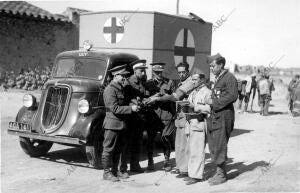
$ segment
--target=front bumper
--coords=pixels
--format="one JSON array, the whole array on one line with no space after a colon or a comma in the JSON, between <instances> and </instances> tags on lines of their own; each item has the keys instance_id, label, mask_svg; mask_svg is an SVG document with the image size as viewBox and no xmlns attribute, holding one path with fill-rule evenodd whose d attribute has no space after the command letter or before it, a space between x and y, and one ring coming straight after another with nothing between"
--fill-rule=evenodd
<instances>
[{"instance_id":1,"label":"front bumper","mask_svg":"<svg viewBox=\"0 0 300 193\"><path fill-rule=\"evenodd\" d=\"M64 136L51 136L38 133L34 133L26 131L19 130L15 129L10 129L10 127L7 131L8 134L34 139L42 140L47 141L51 141L57 143L67 144L78 145L82 145L86 144L86 142L85 140L81 140L77 138L68 137Z\"/></svg>"}]
</instances>

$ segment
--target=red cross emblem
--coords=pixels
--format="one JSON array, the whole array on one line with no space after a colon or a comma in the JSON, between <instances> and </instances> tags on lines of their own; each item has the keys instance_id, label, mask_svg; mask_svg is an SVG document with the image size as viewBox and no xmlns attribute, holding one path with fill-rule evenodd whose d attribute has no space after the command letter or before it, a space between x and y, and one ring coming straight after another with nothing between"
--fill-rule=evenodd
<instances>
[{"instance_id":1,"label":"red cross emblem","mask_svg":"<svg viewBox=\"0 0 300 193\"><path fill-rule=\"evenodd\" d=\"M195 45L193 36L190 30L186 28L183 29L181 29L177 35L174 48L174 55L175 63L176 65L181 62L185 62L189 63L191 69L194 63L195 53Z\"/></svg>"},{"instance_id":2,"label":"red cross emblem","mask_svg":"<svg viewBox=\"0 0 300 193\"><path fill-rule=\"evenodd\" d=\"M103 30L104 37L107 42L113 44L117 43L123 38L124 32L124 25L122 25L121 19L120 19L116 17L112 17L107 20L104 25Z\"/></svg>"}]
</instances>

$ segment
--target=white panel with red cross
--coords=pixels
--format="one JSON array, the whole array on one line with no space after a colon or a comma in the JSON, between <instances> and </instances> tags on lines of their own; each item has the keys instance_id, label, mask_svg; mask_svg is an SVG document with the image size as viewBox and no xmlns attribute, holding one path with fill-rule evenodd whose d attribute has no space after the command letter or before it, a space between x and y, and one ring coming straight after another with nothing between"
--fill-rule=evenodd
<instances>
[{"instance_id":1,"label":"white panel with red cross","mask_svg":"<svg viewBox=\"0 0 300 193\"><path fill-rule=\"evenodd\" d=\"M106 21L103 27L103 35L106 41L111 44L115 44L119 42L123 38L125 29L124 30L124 26L120 18L116 17L112 17L107 20Z\"/></svg>"}]
</instances>

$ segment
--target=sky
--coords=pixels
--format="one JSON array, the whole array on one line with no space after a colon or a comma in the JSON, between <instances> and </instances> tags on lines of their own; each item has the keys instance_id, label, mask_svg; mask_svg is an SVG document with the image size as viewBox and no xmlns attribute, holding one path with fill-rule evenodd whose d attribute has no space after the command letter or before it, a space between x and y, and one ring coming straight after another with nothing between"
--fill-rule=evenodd
<instances>
[{"instance_id":1,"label":"sky","mask_svg":"<svg viewBox=\"0 0 300 193\"><path fill-rule=\"evenodd\" d=\"M196 14L205 20L219 26L213 33L212 38L212 54L219 53L225 57L229 63L236 63L240 65L262 65L267 66L272 62L271 66L282 68L293 67L300 67L300 0L203 0L179 0L179 14L184 15L188 15L190 11ZM176 14L176 4L177 0L107 0L79 1L30 1L28 2L53 13L62 13L68 7L78 8L93 11L126 10L151 11L156 11L171 14ZM220 26L220 20L224 21Z\"/></svg>"}]
</instances>

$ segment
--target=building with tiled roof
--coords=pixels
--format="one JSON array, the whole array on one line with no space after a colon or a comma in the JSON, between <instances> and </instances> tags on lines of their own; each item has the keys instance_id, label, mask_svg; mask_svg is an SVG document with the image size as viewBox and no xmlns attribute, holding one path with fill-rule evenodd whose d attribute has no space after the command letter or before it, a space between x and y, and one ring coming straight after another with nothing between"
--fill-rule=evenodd
<instances>
[{"instance_id":1,"label":"building with tiled roof","mask_svg":"<svg viewBox=\"0 0 300 193\"><path fill-rule=\"evenodd\" d=\"M53 14L43 9L33 5L27 2L23 1L0 1L0 11L8 14L21 15L19 16L25 15L43 19L59 21L67 22L71 22L68 17L61 15Z\"/></svg>"},{"instance_id":2,"label":"building with tiled roof","mask_svg":"<svg viewBox=\"0 0 300 193\"><path fill-rule=\"evenodd\" d=\"M17 72L22 68L34 68L38 66L42 68L47 66L51 66L54 61L55 56L62 51L78 49L79 45L79 13L88 11L74 8L68 8L64 14L53 14L43 9L24 1L0 1L0 51L1 55L0 60L0 69L4 69L7 71L13 71Z\"/></svg>"}]
</instances>

